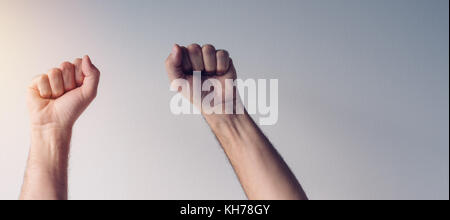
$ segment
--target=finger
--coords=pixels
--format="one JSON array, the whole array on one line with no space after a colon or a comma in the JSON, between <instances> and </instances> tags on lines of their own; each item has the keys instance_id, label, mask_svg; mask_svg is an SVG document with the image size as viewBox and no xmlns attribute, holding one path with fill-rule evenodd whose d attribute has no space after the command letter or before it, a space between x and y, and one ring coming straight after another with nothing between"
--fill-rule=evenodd
<instances>
[{"instance_id":1,"label":"finger","mask_svg":"<svg viewBox=\"0 0 450 220\"><path fill-rule=\"evenodd\" d=\"M229 58L229 65L228 69L225 74L228 74L228 76L233 78L237 77L237 75L236 70L234 65L233 60L232 58Z\"/></svg>"},{"instance_id":2,"label":"finger","mask_svg":"<svg viewBox=\"0 0 450 220\"><path fill-rule=\"evenodd\" d=\"M216 72L217 63L216 60L216 49L211 45L204 45L202 48L203 61L205 69L206 72L212 74Z\"/></svg>"},{"instance_id":3,"label":"finger","mask_svg":"<svg viewBox=\"0 0 450 220\"><path fill-rule=\"evenodd\" d=\"M171 53L166 60L165 64L166 66L166 71L167 71L170 82L171 82L176 79L180 78L184 78L183 65L183 52L182 48L178 45L174 45Z\"/></svg>"},{"instance_id":4,"label":"finger","mask_svg":"<svg viewBox=\"0 0 450 220\"><path fill-rule=\"evenodd\" d=\"M75 73L75 68L73 64L68 62L65 62L61 64L62 75L64 84L64 88L66 92L70 91L76 88Z\"/></svg>"},{"instance_id":5,"label":"finger","mask_svg":"<svg viewBox=\"0 0 450 220\"><path fill-rule=\"evenodd\" d=\"M47 99L51 98L52 96L52 90L49 79L48 75L44 74L40 77L39 76L38 85L38 89L41 97Z\"/></svg>"},{"instance_id":6,"label":"finger","mask_svg":"<svg viewBox=\"0 0 450 220\"><path fill-rule=\"evenodd\" d=\"M34 76L32 81L29 87L31 89L38 90L38 85L40 78L44 75L46 74L40 74L42 75L38 75Z\"/></svg>"},{"instance_id":7,"label":"finger","mask_svg":"<svg viewBox=\"0 0 450 220\"><path fill-rule=\"evenodd\" d=\"M80 58L78 58L74 60L73 65L74 63L75 78L76 86L78 87L82 86L84 80L84 76L82 72L82 59Z\"/></svg>"},{"instance_id":8,"label":"finger","mask_svg":"<svg viewBox=\"0 0 450 220\"><path fill-rule=\"evenodd\" d=\"M40 98L48 99L52 97L52 91L49 80L48 76L46 74L42 74L34 79L30 87L33 91L33 93L36 93L39 97Z\"/></svg>"},{"instance_id":9,"label":"finger","mask_svg":"<svg viewBox=\"0 0 450 220\"><path fill-rule=\"evenodd\" d=\"M191 63L194 72L195 71L204 71L204 67L202 55L202 51L201 47L197 44L191 44L193 45L189 45L187 48L189 55L189 59Z\"/></svg>"},{"instance_id":10,"label":"finger","mask_svg":"<svg viewBox=\"0 0 450 220\"><path fill-rule=\"evenodd\" d=\"M52 98L57 98L63 95L64 93L64 84L61 70L57 68L53 68L48 74L48 76L52 92Z\"/></svg>"},{"instance_id":11,"label":"finger","mask_svg":"<svg viewBox=\"0 0 450 220\"><path fill-rule=\"evenodd\" d=\"M100 76L100 71L95 66L92 62L89 56L87 56L87 55L83 57L81 68L84 76L84 81L82 86L84 97L89 98L87 99L92 100L96 97Z\"/></svg>"},{"instance_id":12,"label":"finger","mask_svg":"<svg viewBox=\"0 0 450 220\"><path fill-rule=\"evenodd\" d=\"M28 93L27 100L31 105L35 106L35 104L40 103L41 99L46 99L51 98L52 93L50 88L46 91L49 91L46 95L44 90L41 90L43 91L41 95L41 91L39 88L39 85L42 77L45 75L47 78L47 82L48 82L48 78L47 75L44 74L44 75L40 75L36 77L34 77L32 82L30 86L28 88ZM50 87L48 83L48 87Z\"/></svg>"},{"instance_id":13,"label":"finger","mask_svg":"<svg viewBox=\"0 0 450 220\"><path fill-rule=\"evenodd\" d=\"M183 71L186 73L192 72L193 69L192 68L191 61L190 63L189 53L186 47L181 47L182 49L183 58L181 59L183 59L182 63L183 67Z\"/></svg>"},{"instance_id":14,"label":"finger","mask_svg":"<svg viewBox=\"0 0 450 220\"><path fill-rule=\"evenodd\" d=\"M222 75L226 73L228 70L230 65L230 61L229 54L227 51L223 50L219 50L216 52L217 66L217 73L218 75Z\"/></svg>"}]
</instances>

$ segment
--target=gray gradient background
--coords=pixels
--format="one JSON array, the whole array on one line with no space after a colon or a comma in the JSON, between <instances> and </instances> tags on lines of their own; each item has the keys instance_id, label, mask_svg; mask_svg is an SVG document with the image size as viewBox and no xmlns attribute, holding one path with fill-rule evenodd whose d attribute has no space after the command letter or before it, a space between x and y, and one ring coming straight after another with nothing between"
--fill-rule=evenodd
<instances>
[{"instance_id":1,"label":"gray gradient background","mask_svg":"<svg viewBox=\"0 0 450 220\"><path fill-rule=\"evenodd\" d=\"M14 199L18 197L29 145L28 117L25 102L25 88L34 76L66 61L88 53L103 72L98 99L79 120L74 131L70 172L70 195L72 199L246 199L226 158L204 121L198 116L175 116L170 113L169 101L173 94L169 90L163 63L173 44L210 43L230 51L241 78L278 78L280 86L279 124L262 128L290 165L312 199L449 199L449 0L384 0L236 1L180 1L36 1L0 0L0 199Z\"/></svg>"}]
</instances>

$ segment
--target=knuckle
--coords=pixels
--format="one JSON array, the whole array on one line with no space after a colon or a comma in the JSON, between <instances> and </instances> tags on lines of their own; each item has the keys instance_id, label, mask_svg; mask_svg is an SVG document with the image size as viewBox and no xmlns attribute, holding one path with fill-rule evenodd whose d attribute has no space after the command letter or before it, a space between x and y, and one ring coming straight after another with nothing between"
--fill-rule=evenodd
<instances>
[{"instance_id":1,"label":"knuckle","mask_svg":"<svg viewBox=\"0 0 450 220\"><path fill-rule=\"evenodd\" d=\"M203 46L202 49L204 53L206 53L211 54L216 52L214 51L216 51L214 46L210 44L207 44Z\"/></svg>"},{"instance_id":2,"label":"knuckle","mask_svg":"<svg viewBox=\"0 0 450 220\"><path fill-rule=\"evenodd\" d=\"M82 63L82 59L80 58L76 58L73 63L74 67L80 68L78 67L80 67Z\"/></svg>"},{"instance_id":3,"label":"knuckle","mask_svg":"<svg viewBox=\"0 0 450 220\"><path fill-rule=\"evenodd\" d=\"M63 62L61 65L61 69L66 70L74 69L73 68L73 64L69 62Z\"/></svg>"},{"instance_id":4,"label":"knuckle","mask_svg":"<svg viewBox=\"0 0 450 220\"><path fill-rule=\"evenodd\" d=\"M48 75L46 74L41 74L43 75L39 76L38 81L40 83L47 83L48 81Z\"/></svg>"},{"instance_id":5,"label":"knuckle","mask_svg":"<svg viewBox=\"0 0 450 220\"><path fill-rule=\"evenodd\" d=\"M194 44L190 44L188 47L188 49L191 48L200 48L200 45L196 43L192 43Z\"/></svg>"},{"instance_id":6,"label":"knuckle","mask_svg":"<svg viewBox=\"0 0 450 220\"><path fill-rule=\"evenodd\" d=\"M60 69L56 68L52 68L54 69L51 69L48 75L50 78L57 77L62 73Z\"/></svg>"},{"instance_id":7,"label":"knuckle","mask_svg":"<svg viewBox=\"0 0 450 220\"><path fill-rule=\"evenodd\" d=\"M229 55L228 51L224 50L218 50L217 52L217 56L220 57L229 57Z\"/></svg>"},{"instance_id":8,"label":"knuckle","mask_svg":"<svg viewBox=\"0 0 450 220\"><path fill-rule=\"evenodd\" d=\"M190 53L199 54L201 54L201 47L197 44L192 44L187 47L187 48Z\"/></svg>"}]
</instances>

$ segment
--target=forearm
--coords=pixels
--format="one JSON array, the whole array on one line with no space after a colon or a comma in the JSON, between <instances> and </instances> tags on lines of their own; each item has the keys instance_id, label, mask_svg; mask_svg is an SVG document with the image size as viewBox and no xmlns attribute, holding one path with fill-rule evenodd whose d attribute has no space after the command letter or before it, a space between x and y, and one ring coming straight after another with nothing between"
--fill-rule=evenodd
<instances>
[{"instance_id":1,"label":"forearm","mask_svg":"<svg viewBox=\"0 0 450 220\"><path fill-rule=\"evenodd\" d=\"M239 115L214 115L205 117L222 146L230 161L249 199L259 200L278 199L307 199L307 198L295 176L270 142L265 136L247 113Z\"/></svg>"},{"instance_id":2,"label":"forearm","mask_svg":"<svg viewBox=\"0 0 450 220\"><path fill-rule=\"evenodd\" d=\"M25 176L20 199L53 200L64 200L68 197L67 193L68 183L67 171L68 167L68 158L70 146L71 134L71 129L47 128L33 128L32 131L31 144Z\"/></svg>"}]
</instances>

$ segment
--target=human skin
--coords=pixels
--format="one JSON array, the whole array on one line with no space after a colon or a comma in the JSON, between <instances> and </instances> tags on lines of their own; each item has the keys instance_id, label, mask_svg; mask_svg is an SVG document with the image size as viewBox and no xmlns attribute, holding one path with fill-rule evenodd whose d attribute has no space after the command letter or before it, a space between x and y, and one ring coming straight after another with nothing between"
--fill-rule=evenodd
<instances>
[{"instance_id":1,"label":"human skin","mask_svg":"<svg viewBox=\"0 0 450 220\"><path fill-rule=\"evenodd\" d=\"M88 56L76 59L73 63L67 62L62 63L59 68L54 68L47 73L35 78L29 87L27 92L28 100L27 99L31 123L31 143L27 165L23 184L20 199L25 200L63 200L68 199L68 160L73 126L78 118L96 97L100 74L99 70L94 66Z\"/></svg>"},{"instance_id":2,"label":"human skin","mask_svg":"<svg viewBox=\"0 0 450 220\"><path fill-rule=\"evenodd\" d=\"M225 106L227 102L233 102L235 109L233 114L207 114L199 108L213 132L216 136L233 167L248 198L252 200L306 200L307 197L300 184L292 172L277 151L246 111L242 114L236 114L237 107L243 108L242 103L238 100L236 95L231 98L223 98L221 105ZM195 106L200 107L199 103L193 103L194 99L192 93L193 71L202 71L202 78L209 79L217 79L225 89L225 79L236 79L237 75L236 70L228 52L223 50L217 50L211 45L205 45L201 47L197 44L193 44L186 47L182 47L178 45L174 45L171 53L166 61L166 68L170 82L179 79L185 79L191 91L180 91L184 96L192 102ZM223 97L226 91L222 88L222 91L213 91ZM205 97L204 91L200 97ZM238 94L234 90L233 94Z\"/></svg>"}]
</instances>

